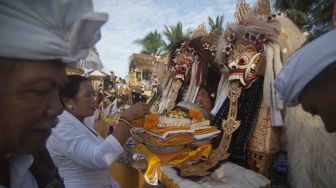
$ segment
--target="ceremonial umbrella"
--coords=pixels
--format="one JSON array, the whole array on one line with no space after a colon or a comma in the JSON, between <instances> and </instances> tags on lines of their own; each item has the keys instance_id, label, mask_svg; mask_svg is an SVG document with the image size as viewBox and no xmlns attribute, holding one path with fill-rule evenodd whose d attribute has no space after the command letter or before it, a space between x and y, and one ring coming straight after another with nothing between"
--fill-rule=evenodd
<instances>
[{"instance_id":1,"label":"ceremonial umbrella","mask_svg":"<svg viewBox=\"0 0 336 188\"><path fill-rule=\"evenodd\" d=\"M89 52L88 56L84 59L80 60L79 65L78 63L79 68L83 69L85 73L86 73L93 70L102 70L104 66L103 65L101 61L98 53L96 49L97 48L93 48L89 50Z\"/></svg>"}]
</instances>

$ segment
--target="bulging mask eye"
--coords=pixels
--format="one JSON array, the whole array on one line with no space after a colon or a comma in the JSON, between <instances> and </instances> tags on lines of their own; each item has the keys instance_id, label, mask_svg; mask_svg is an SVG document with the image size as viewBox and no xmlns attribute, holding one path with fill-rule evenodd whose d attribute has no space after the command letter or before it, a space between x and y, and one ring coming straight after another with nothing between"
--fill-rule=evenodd
<instances>
[{"instance_id":1,"label":"bulging mask eye","mask_svg":"<svg viewBox=\"0 0 336 188\"><path fill-rule=\"evenodd\" d=\"M238 62L238 65L247 65L248 63L248 58L246 56L242 56L242 58L241 56Z\"/></svg>"}]
</instances>

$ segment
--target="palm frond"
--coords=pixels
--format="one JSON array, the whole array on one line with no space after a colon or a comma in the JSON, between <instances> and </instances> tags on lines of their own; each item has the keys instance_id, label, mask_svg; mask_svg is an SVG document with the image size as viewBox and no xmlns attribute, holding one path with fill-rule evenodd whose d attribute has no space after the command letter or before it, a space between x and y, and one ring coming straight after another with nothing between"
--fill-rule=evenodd
<instances>
[{"instance_id":1,"label":"palm frond","mask_svg":"<svg viewBox=\"0 0 336 188\"><path fill-rule=\"evenodd\" d=\"M285 12L290 19L299 26L301 27L307 24L309 19L308 18L308 14L297 9L293 9L294 8L290 9L287 9Z\"/></svg>"}]
</instances>

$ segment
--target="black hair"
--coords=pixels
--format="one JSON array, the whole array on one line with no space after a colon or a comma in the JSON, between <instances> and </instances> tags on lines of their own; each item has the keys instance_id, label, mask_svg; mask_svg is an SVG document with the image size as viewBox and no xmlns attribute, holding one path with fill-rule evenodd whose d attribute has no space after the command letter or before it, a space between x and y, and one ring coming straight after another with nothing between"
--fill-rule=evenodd
<instances>
[{"instance_id":1,"label":"black hair","mask_svg":"<svg viewBox=\"0 0 336 188\"><path fill-rule=\"evenodd\" d=\"M78 75L70 75L67 77L67 81L64 86L64 88L63 86L60 91L60 95L61 99L62 97L71 98L71 99L75 97L79 91L79 87L82 82L89 81L86 77Z\"/></svg>"}]
</instances>

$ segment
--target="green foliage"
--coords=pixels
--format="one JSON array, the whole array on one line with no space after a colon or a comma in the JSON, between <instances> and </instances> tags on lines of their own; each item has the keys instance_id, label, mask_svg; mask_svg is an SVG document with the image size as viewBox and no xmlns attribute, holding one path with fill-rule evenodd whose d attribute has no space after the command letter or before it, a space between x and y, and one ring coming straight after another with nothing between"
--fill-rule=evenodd
<instances>
[{"instance_id":1,"label":"green foliage","mask_svg":"<svg viewBox=\"0 0 336 188\"><path fill-rule=\"evenodd\" d=\"M310 40L315 38L326 32L332 28L331 22L332 18L333 4L333 0L322 0L324 1L318 0L273 0L273 6L275 10L283 12L303 30L307 30L311 33Z\"/></svg>"},{"instance_id":2,"label":"green foliage","mask_svg":"<svg viewBox=\"0 0 336 188\"><path fill-rule=\"evenodd\" d=\"M210 27L210 31L218 30L223 31L223 27L224 17L222 14L221 16L217 16L215 19L215 20L210 17L208 17L208 24Z\"/></svg>"},{"instance_id":3,"label":"green foliage","mask_svg":"<svg viewBox=\"0 0 336 188\"><path fill-rule=\"evenodd\" d=\"M183 31L182 24L183 23L179 22L175 25L170 26L164 25L165 30L163 32L164 36L167 38L168 42L166 43L165 44L165 49L168 51L171 47L173 44L177 43L177 42L182 40L184 36Z\"/></svg>"},{"instance_id":4,"label":"green foliage","mask_svg":"<svg viewBox=\"0 0 336 188\"><path fill-rule=\"evenodd\" d=\"M161 34L156 30L154 31L149 33L143 38L135 40L134 43L139 45L142 46L143 50L142 49L141 53L148 54L154 56L161 55L163 50L164 42L162 39Z\"/></svg>"}]
</instances>

